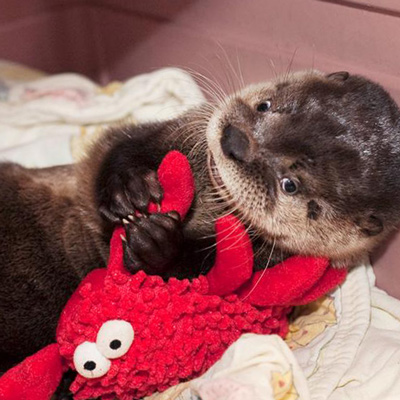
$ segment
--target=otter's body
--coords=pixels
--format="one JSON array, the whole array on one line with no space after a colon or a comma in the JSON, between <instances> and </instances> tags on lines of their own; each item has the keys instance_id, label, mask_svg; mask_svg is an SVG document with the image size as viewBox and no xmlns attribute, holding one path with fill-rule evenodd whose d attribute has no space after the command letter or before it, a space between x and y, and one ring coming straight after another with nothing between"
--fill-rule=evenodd
<instances>
[{"instance_id":1,"label":"otter's body","mask_svg":"<svg viewBox=\"0 0 400 400\"><path fill-rule=\"evenodd\" d=\"M291 76L275 82L249 87L216 105L206 105L174 120L135 127L131 126L111 130L93 146L86 160L77 165L36 170L29 170L13 164L1 164L0 222L0 371L52 341L61 309L82 278L91 270L105 264L108 256L108 241L115 224L122 222L126 228L125 259L127 267L133 272L138 268L165 276L193 276L206 271L213 261L213 223L217 217L228 212L236 212L253 233L257 268L264 268L272 256L272 264L290 254L297 253L329 257L337 266L354 265L385 237L400 222L400 180L396 175L400 168L400 111L383 88L360 77L340 73L326 76L316 71ZM186 220L182 222L174 215L145 215L149 201L160 202L162 193L154 173L165 154L174 149L183 152L191 163L196 183L196 197Z\"/></svg>"}]
</instances>

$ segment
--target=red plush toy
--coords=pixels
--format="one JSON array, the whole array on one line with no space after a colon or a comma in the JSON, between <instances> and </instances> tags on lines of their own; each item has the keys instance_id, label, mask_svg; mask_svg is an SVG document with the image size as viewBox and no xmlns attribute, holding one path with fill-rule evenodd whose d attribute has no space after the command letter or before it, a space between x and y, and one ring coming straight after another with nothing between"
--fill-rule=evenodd
<instances>
[{"instance_id":1,"label":"red plush toy","mask_svg":"<svg viewBox=\"0 0 400 400\"><path fill-rule=\"evenodd\" d=\"M165 283L159 276L148 276L142 271L132 275L124 270L122 260L121 227L115 231L112 240L108 268L94 270L85 278L67 304L61 316L56 335L57 343L48 346L9 371L0 378L0 400L49 400L61 380L62 372L69 368L77 370L78 375L71 388L76 400L93 398L131 400L162 391L175 384L199 376L221 357L226 348L246 332L265 334L275 333L283 337L287 332L287 315L293 305L310 302L330 290L343 280L346 274L345 269L332 269L326 259L299 257L293 257L270 269L253 274L253 255L251 243L245 229L235 217L229 216L216 221L217 253L215 265L206 276L201 276L193 281L172 279ZM161 212L177 210L183 218L193 200L194 182L187 159L179 152L171 152L165 158L157 173L165 192ZM153 204L149 212L156 211Z\"/></svg>"}]
</instances>

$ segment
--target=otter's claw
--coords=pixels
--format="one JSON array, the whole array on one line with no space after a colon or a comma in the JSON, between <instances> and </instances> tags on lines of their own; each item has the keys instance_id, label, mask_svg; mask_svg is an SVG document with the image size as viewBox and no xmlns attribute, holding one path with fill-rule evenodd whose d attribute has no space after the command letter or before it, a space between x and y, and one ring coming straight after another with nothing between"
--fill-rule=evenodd
<instances>
[{"instance_id":1,"label":"otter's claw","mask_svg":"<svg viewBox=\"0 0 400 400\"><path fill-rule=\"evenodd\" d=\"M107 182L103 182L99 178L99 188L98 192L100 205L99 208L100 214L106 219L113 223L118 223L122 218L126 218L130 214L138 213L147 214L149 204L152 202L159 205L163 197L163 191L158 179L157 172L135 167L114 175L108 178Z\"/></svg>"},{"instance_id":2,"label":"otter's claw","mask_svg":"<svg viewBox=\"0 0 400 400\"><path fill-rule=\"evenodd\" d=\"M179 256L183 241L183 236L180 217L176 211L165 214L158 213L140 217L131 216L128 220L124 219L124 228L126 232L126 240L123 244L124 248L124 260L125 268L132 273L136 272L141 269L150 275L153 274L163 275Z\"/></svg>"}]
</instances>

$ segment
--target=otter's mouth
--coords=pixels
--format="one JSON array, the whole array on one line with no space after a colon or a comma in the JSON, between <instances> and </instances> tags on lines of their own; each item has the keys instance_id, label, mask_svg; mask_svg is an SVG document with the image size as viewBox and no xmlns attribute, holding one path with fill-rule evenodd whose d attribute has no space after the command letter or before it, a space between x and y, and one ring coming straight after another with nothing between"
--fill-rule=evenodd
<instances>
[{"instance_id":1,"label":"otter's mouth","mask_svg":"<svg viewBox=\"0 0 400 400\"><path fill-rule=\"evenodd\" d=\"M220 174L211 151L208 149L207 156L207 163L210 179L213 186L220 192L224 194L224 198L221 202L225 203L226 207L226 211L230 211L234 215L240 219L247 229L248 228L254 226L251 218L245 211L243 205L236 202L223 180ZM261 233L259 229L251 228L250 231L254 231L258 236L262 237L272 243L274 241L283 241L287 237L286 235L267 232L265 228Z\"/></svg>"},{"instance_id":2,"label":"otter's mouth","mask_svg":"<svg viewBox=\"0 0 400 400\"><path fill-rule=\"evenodd\" d=\"M213 156L210 150L208 152L207 160L209 172L210 177L213 184L217 189L220 189L225 186L217 167Z\"/></svg>"}]
</instances>

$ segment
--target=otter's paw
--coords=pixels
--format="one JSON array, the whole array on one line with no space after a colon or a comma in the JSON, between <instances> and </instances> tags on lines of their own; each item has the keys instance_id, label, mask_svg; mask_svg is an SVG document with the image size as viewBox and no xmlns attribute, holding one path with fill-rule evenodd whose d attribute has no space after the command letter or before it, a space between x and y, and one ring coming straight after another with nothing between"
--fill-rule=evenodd
<instances>
[{"instance_id":1,"label":"otter's paw","mask_svg":"<svg viewBox=\"0 0 400 400\"><path fill-rule=\"evenodd\" d=\"M152 275L157 274L165 277L167 272L174 264L182 250L183 239L182 226L179 214L173 211L166 214L157 213L139 217L131 215L123 221L127 239L123 241L124 251L124 265L132 274L140 270L144 270L147 274Z\"/></svg>"},{"instance_id":2,"label":"otter's paw","mask_svg":"<svg viewBox=\"0 0 400 400\"><path fill-rule=\"evenodd\" d=\"M100 177L97 183L97 194L100 214L107 220L113 223L118 223L123 218L138 211L143 214L147 213L147 209L150 201L160 205L163 195L163 190L158 180L156 171L138 168L131 168L103 179Z\"/></svg>"}]
</instances>

